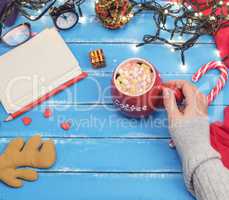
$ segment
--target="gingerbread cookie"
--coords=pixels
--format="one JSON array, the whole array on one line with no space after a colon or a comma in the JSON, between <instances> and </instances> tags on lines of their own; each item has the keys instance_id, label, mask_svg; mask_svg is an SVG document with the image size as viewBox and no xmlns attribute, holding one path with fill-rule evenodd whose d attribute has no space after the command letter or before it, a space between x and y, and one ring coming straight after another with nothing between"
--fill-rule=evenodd
<instances>
[{"instance_id":1,"label":"gingerbread cookie","mask_svg":"<svg viewBox=\"0 0 229 200\"><path fill-rule=\"evenodd\" d=\"M36 171L29 169L21 169L21 167L43 168L47 168L51 167L54 163L56 159L56 154L54 142L50 140L46 141L42 141L40 136L35 136L30 138L26 144L22 138L17 138L11 141L5 151L0 157L0 180L10 186L17 188L22 186L22 179L29 181L34 181L39 177Z\"/></svg>"}]
</instances>

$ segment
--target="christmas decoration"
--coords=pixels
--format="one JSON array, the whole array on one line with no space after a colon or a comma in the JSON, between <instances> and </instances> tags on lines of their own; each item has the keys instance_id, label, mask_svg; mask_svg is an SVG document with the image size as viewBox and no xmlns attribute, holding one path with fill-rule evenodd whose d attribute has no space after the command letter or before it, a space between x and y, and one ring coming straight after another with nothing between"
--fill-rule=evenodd
<instances>
[{"instance_id":1,"label":"christmas decoration","mask_svg":"<svg viewBox=\"0 0 229 200\"><path fill-rule=\"evenodd\" d=\"M30 138L26 144L23 139L17 138L11 141L5 151L0 157L0 181L2 181L8 185L15 188L22 187L22 179L29 181L35 181L38 177L37 173L33 170L29 169L21 169L21 167L43 168L47 168L51 167L54 163L56 159L56 154L54 142L50 140L48 141L42 141L39 135L34 137Z\"/></svg>"},{"instance_id":2,"label":"christmas decoration","mask_svg":"<svg viewBox=\"0 0 229 200\"><path fill-rule=\"evenodd\" d=\"M107 28L112 29L116 29L120 28L124 25L128 23L133 16L132 9L133 8L133 4L128 0L99 0L98 2L97 0L95 7L96 13L98 17L101 21L103 25Z\"/></svg>"},{"instance_id":3,"label":"christmas decoration","mask_svg":"<svg viewBox=\"0 0 229 200\"><path fill-rule=\"evenodd\" d=\"M218 49L218 52L217 52L222 59L222 60L229 69L229 27L225 27L225 28L219 30L214 36L215 41L217 49Z\"/></svg>"},{"instance_id":4,"label":"christmas decoration","mask_svg":"<svg viewBox=\"0 0 229 200\"><path fill-rule=\"evenodd\" d=\"M148 34L143 37L143 42L136 46L140 46L158 41L170 45L173 51L181 50L181 55L182 63L185 64L185 59L184 52L195 45L200 36L205 35L215 35L219 31L229 26L228 20L229 20L229 0L208 0L204 1L200 0L188 0L172 1L168 3L159 3L155 0L145 0L141 1L129 0L100 0L96 2L96 11L97 15L105 27L112 29L116 29L121 27L127 23L134 16L143 11L149 11L153 12L153 21L156 28L155 34L151 35ZM225 50L222 54L222 59L228 61L228 46L225 56ZM170 35L169 39L162 36L163 32L166 32ZM216 40L217 47L221 46L220 40ZM183 41L177 40L180 36ZM168 24L172 24L172 26L168 26Z\"/></svg>"},{"instance_id":5,"label":"christmas decoration","mask_svg":"<svg viewBox=\"0 0 229 200\"><path fill-rule=\"evenodd\" d=\"M46 118L50 118L52 115L52 110L50 108L46 108L44 111L43 116Z\"/></svg>"},{"instance_id":6,"label":"christmas decoration","mask_svg":"<svg viewBox=\"0 0 229 200\"><path fill-rule=\"evenodd\" d=\"M0 3L0 35L1 33L1 28L2 24L6 24L4 25L9 26L13 25L17 17L19 12L18 8L17 8L12 0L1 0Z\"/></svg>"},{"instance_id":7,"label":"christmas decoration","mask_svg":"<svg viewBox=\"0 0 229 200\"><path fill-rule=\"evenodd\" d=\"M220 71L221 74L216 86L213 88L207 97L208 99L208 104L210 105L220 92L222 90L226 83L228 79L228 71L226 66L221 62L218 62L214 61L205 65L198 70L196 74L194 74L192 78L193 82L196 82L207 72L212 69L216 69Z\"/></svg>"},{"instance_id":8,"label":"christmas decoration","mask_svg":"<svg viewBox=\"0 0 229 200\"><path fill-rule=\"evenodd\" d=\"M36 20L38 19L45 14L50 7L57 1L55 0L1 0L0 5L0 24L5 24L3 25L9 26L13 25L17 17L19 12L31 20ZM37 16L30 16L32 15L28 14L32 12L36 14L40 14Z\"/></svg>"},{"instance_id":9,"label":"christmas decoration","mask_svg":"<svg viewBox=\"0 0 229 200\"><path fill-rule=\"evenodd\" d=\"M23 124L26 126L30 125L32 123L32 119L28 117L23 117L22 120Z\"/></svg>"},{"instance_id":10,"label":"christmas decoration","mask_svg":"<svg viewBox=\"0 0 229 200\"><path fill-rule=\"evenodd\" d=\"M220 153L222 162L223 162L224 166L228 168L229 170L229 125L229 107L226 107L224 111L224 121L222 122L215 122L210 125L210 138L211 144L214 149Z\"/></svg>"},{"instance_id":11,"label":"christmas decoration","mask_svg":"<svg viewBox=\"0 0 229 200\"><path fill-rule=\"evenodd\" d=\"M62 123L60 124L62 125L60 125L63 130L68 131L71 127L71 123L67 121Z\"/></svg>"},{"instance_id":12,"label":"christmas decoration","mask_svg":"<svg viewBox=\"0 0 229 200\"><path fill-rule=\"evenodd\" d=\"M156 28L156 33L153 35L145 35L142 43L137 46L140 46L157 41L159 41L171 46L174 51L179 50L181 51L181 55L182 63L185 64L184 51L192 47L196 43L200 36L208 34L214 34L221 29L225 28L229 26L228 22L229 18L229 5L228 1L216 0L208 0L204 1L198 0L181 0L179 3L173 2L162 5L153 0L138 3L136 1L133 5L139 8L134 14L136 14L145 10L150 11L154 13L153 17ZM166 32L170 35L169 39L163 37L161 33ZM177 36L182 37L183 41L176 40ZM172 22L172 26L168 28L168 21Z\"/></svg>"},{"instance_id":13,"label":"christmas decoration","mask_svg":"<svg viewBox=\"0 0 229 200\"><path fill-rule=\"evenodd\" d=\"M16 2L20 7L24 7L29 9L36 10L42 9L44 6L45 5L51 1L53 0L15 0L15 4Z\"/></svg>"},{"instance_id":14,"label":"christmas decoration","mask_svg":"<svg viewBox=\"0 0 229 200\"><path fill-rule=\"evenodd\" d=\"M53 6L56 1L57 0L14 0L16 4L19 9L21 14L25 16L26 18L30 20L35 21L39 19Z\"/></svg>"},{"instance_id":15,"label":"christmas decoration","mask_svg":"<svg viewBox=\"0 0 229 200\"><path fill-rule=\"evenodd\" d=\"M106 63L105 62L105 57L104 53L102 49L98 49L91 51L89 54L90 59L91 63L93 66L93 67L97 69L98 68L105 67Z\"/></svg>"}]
</instances>

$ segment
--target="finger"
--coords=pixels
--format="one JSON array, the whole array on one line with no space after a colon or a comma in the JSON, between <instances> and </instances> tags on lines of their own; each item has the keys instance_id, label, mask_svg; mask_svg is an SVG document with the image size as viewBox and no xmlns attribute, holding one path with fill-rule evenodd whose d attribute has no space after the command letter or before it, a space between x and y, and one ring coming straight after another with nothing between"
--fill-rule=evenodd
<instances>
[{"instance_id":1,"label":"finger","mask_svg":"<svg viewBox=\"0 0 229 200\"><path fill-rule=\"evenodd\" d=\"M187 104L192 104L193 100L195 97L197 93L199 93L198 89L193 85L189 82L184 80L177 80L173 81L170 81L165 84L170 85L177 87L179 89L181 89L184 96Z\"/></svg>"},{"instance_id":2,"label":"finger","mask_svg":"<svg viewBox=\"0 0 229 200\"><path fill-rule=\"evenodd\" d=\"M195 110L195 112L202 116L202 115L205 116L208 114L208 103L207 98L204 94L200 93L198 95L197 93L196 102L194 102L193 110L194 108Z\"/></svg>"},{"instance_id":3,"label":"finger","mask_svg":"<svg viewBox=\"0 0 229 200\"><path fill-rule=\"evenodd\" d=\"M38 176L37 172L33 171L34 170L24 169L19 169L15 171L15 176L18 178L29 181L33 181L37 180Z\"/></svg>"},{"instance_id":4,"label":"finger","mask_svg":"<svg viewBox=\"0 0 229 200\"><path fill-rule=\"evenodd\" d=\"M165 109L167 110L169 118L173 118L180 115L181 114L178 108L176 100L174 93L174 91L173 93L170 89L166 88L163 88L163 97Z\"/></svg>"}]
</instances>

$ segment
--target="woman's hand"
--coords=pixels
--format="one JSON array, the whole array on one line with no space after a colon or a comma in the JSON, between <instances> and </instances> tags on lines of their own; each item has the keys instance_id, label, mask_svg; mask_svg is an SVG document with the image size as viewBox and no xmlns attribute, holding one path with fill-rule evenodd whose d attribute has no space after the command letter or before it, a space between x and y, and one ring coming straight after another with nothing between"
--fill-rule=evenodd
<instances>
[{"instance_id":1,"label":"woman's hand","mask_svg":"<svg viewBox=\"0 0 229 200\"><path fill-rule=\"evenodd\" d=\"M163 88L164 105L167 112L170 125L171 126L175 123L180 121L194 119L202 117L207 117L208 113L208 105L206 96L198 91L199 90L190 83L186 81L180 80L176 80L178 81L171 81L166 84L174 86L177 88L181 89L185 98L184 106L183 104L179 109L175 98L174 92L171 89L167 88Z\"/></svg>"},{"instance_id":2,"label":"woman's hand","mask_svg":"<svg viewBox=\"0 0 229 200\"><path fill-rule=\"evenodd\" d=\"M212 147L210 143L208 115L208 104L206 96L199 92L197 88L187 81L172 81L167 84L178 88L182 91L185 98L184 105L178 108L173 90L166 88L163 89L164 105L168 113L169 125L171 136L175 144L182 163L185 183L189 191L196 195L199 200L216 199L226 199L220 195L226 196L228 193L223 191L227 188L223 186L229 181L227 173L220 160L220 156ZM220 184L222 181L222 177L224 177L224 184Z\"/></svg>"}]
</instances>

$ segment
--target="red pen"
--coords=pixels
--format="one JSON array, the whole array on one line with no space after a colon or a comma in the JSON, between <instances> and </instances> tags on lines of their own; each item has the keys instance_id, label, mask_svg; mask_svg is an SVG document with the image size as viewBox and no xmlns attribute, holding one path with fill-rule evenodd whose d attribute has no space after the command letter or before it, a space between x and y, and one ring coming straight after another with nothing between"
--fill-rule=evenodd
<instances>
[{"instance_id":1,"label":"red pen","mask_svg":"<svg viewBox=\"0 0 229 200\"><path fill-rule=\"evenodd\" d=\"M75 83L76 83L83 79L87 77L88 75L85 71L78 76L66 82L45 95L39 98L35 101L25 106L16 112L15 113L11 113L4 121L6 122L10 121L27 112L33 108L39 105L50 98L51 97L62 91L68 87L69 87Z\"/></svg>"}]
</instances>

